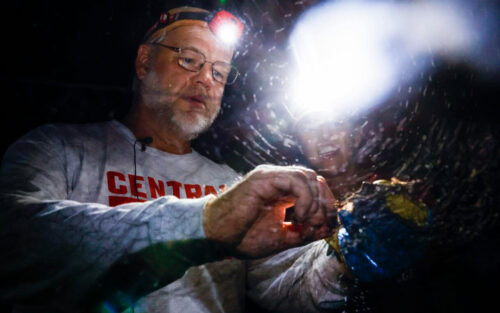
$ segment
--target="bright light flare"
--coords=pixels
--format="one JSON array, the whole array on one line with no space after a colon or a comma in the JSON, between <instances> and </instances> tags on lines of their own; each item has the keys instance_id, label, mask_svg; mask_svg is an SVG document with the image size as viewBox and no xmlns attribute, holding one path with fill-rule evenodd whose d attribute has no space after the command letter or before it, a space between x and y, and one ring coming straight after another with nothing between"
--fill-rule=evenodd
<instances>
[{"instance_id":1,"label":"bright light flare","mask_svg":"<svg viewBox=\"0 0 500 313\"><path fill-rule=\"evenodd\" d=\"M306 111L320 111L324 114L329 114L334 118L341 118L346 115L357 114L368 108L380 103L404 80L412 79L415 73L420 73L428 67L430 62L422 62L433 54L449 57L462 57L467 55L476 44L475 29L462 13L458 6L447 2L424 3L420 2L399 4L392 3L360 1L324 3L311 9L300 19L289 40L294 59L294 66L292 67L290 93L293 104L290 111L297 116Z\"/></svg>"},{"instance_id":2,"label":"bright light flare","mask_svg":"<svg viewBox=\"0 0 500 313\"><path fill-rule=\"evenodd\" d=\"M235 44L238 39L238 31L237 27L231 24L227 23L225 24L220 26L217 30L217 37L223 42L228 45L232 45Z\"/></svg>"}]
</instances>

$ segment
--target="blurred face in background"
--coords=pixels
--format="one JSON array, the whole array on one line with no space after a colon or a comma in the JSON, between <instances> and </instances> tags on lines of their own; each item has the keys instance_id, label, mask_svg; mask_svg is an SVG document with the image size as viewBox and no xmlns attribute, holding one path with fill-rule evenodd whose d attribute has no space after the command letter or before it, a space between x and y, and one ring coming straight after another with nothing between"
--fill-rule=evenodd
<instances>
[{"instance_id":1,"label":"blurred face in background","mask_svg":"<svg viewBox=\"0 0 500 313\"><path fill-rule=\"evenodd\" d=\"M312 120L306 120L300 123L301 127L297 134L302 150L310 163L322 176L329 177L339 175L347 172L351 163L352 152L351 127L346 123L342 123L324 122Z\"/></svg>"}]
</instances>

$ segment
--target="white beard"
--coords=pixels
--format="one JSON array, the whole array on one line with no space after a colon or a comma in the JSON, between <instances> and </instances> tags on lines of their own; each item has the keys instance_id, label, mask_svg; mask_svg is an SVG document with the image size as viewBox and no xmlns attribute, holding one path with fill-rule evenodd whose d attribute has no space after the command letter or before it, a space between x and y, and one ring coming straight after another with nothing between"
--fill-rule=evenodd
<instances>
[{"instance_id":1,"label":"white beard","mask_svg":"<svg viewBox=\"0 0 500 313\"><path fill-rule=\"evenodd\" d=\"M177 97L178 95L169 94L158 87L159 85L157 75L153 71L149 71L145 76L141 84L141 91L142 102L149 108L155 111L155 117L165 123L167 127L174 129L179 135L188 140L192 140L209 128L212 124L219 112L220 108L209 116L204 115L201 113L196 113L192 112L188 113L176 111L173 110L173 102Z\"/></svg>"},{"instance_id":2,"label":"white beard","mask_svg":"<svg viewBox=\"0 0 500 313\"><path fill-rule=\"evenodd\" d=\"M205 131L210 127L218 114L218 110L210 116L206 116L201 114L191 114L191 116L180 112L173 112L169 106L171 112L170 119L171 124L175 126L188 140L192 140Z\"/></svg>"}]
</instances>

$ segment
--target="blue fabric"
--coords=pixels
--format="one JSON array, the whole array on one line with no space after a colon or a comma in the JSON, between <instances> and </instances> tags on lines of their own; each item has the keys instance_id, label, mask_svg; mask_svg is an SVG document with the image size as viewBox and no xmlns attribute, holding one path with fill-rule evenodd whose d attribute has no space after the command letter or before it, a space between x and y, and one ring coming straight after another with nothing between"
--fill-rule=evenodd
<instances>
[{"instance_id":1,"label":"blue fabric","mask_svg":"<svg viewBox=\"0 0 500 313\"><path fill-rule=\"evenodd\" d=\"M366 282L392 277L402 272L423 256L426 248L426 227L418 227L413 223L392 212L385 201L385 194L393 190L389 187L379 189L371 189L370 196L361 195L352 200L352 210L341 210L338 215L342 226L338 233L339 246L347 266L356 278ZM429 225L431 218L429 208L427 213Z\"/></svg>"}]
</instances>

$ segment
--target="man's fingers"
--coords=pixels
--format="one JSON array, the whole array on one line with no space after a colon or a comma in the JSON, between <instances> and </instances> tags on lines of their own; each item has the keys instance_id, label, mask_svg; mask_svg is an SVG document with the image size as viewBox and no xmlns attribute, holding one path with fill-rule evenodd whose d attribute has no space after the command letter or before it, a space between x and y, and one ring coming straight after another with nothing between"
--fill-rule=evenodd
<instances>
[{"instance_id":1,"label":"man's fingers","mask_svg":"<svg viewBox=\"0 0 500 313\"><path fill-rule=\"evenodd\" d=\"M302 223L306 223L315 227L318 227L326 222L327 218L327 214L333 206L334 200L333 196L328 188L324 179L311 170L298 167L293 167L285 170L277 171L270 171L266 173L272 177L271 184L274 188L278 190L279 195L270 191L265 193L270 199L276 196L281 197L292 195L296 199L291 217L292 221Z\"/></svg>"},{"instance_id":2,"label":"man's fingers","mask_svg":"<svg viewBox=\"0 0 500 313\"><path fill-rule=\"evenodd\" d=\"M298 227L292 224L284 224L283 227L284 228L282 240L282 245L281 250L299 246L306 244L313 241L325 238L331 235L331 231L329 227L325 224L319 228L309 225L305 225Z\"/></svg>"},{"instance_id":3,"label":"man's fingers","mask_svg":"<svg viewBox=\"0 0 500 313\"><path fill-rule=\"evenodd\" d=\"M318 176L319 187L320 191L320 204L323 213L325 217L325 222L330 225L335 226L337 218L337 211L336 200L333 194L327 184L325 179L321 176Z\"/></svg>"},{"instance_id":4,"label":"man's fingers","mask_svg":"<svg viewBox=\"0 0 500 313\"><path fill-rule=\"evenodd\" d=\"M307 169L303 170L307 178L307 183L310 190L312 194L313 200L313 201L309 209L308 213L310 216L314 215L321 209L320 206L320 188L318 182L318 175L313 170Z\"/></svg>"},{"instance_id":5,"label":"man's fingers","mask_svg":"<svg viewBox=\"0 0 500 313\"><path fill-rule=\"evenodd\" d=\"M333 231L327 224L324 224L320 227L315 229L315 231L313 235L313 240L318 240L323 239L332 235Z\"/></svg>"},{"instance_id":6,"label":"man's fingers","mask_svg":"<svg viewBox=\"0 0 500 313\"><path fill-rule=\"evenodd\" d=\"M274 176L271 180L271 185L282 193L282 195L293 195L296 199L294 207L294 219L300 222L305 220L309 211L310 211L316 200L314 194L310 187L310 183L308 177L304 173L300 173L296 172L280 173Z\"/></svg>"},{"instance_id":7,"label":"man's fingers","mask_svg":"<svg viewBox=\"0 0 500 313\"><path fill-rule=\"evenodd\" d=\"M334 204L335 200L325 181L323 177L317 175L316 180L316 186L318 190L318 198L316 206L318 208L315 210L311 209L305 222L306 223L315 228L319 228L322 224L329 223L330 218L335 218L335 213Z\"/></svg>"},{"instance_id":8,"label":"man's fingers","mask_svg":"<svg viewBox=\"0 0 500 313\"><path fill-rule=\"evenodd\" d=\"M230 199L229 203L232 210L228 210L231 218L227 218L227 222L221 221L230 228L239 228L244 236L237 249L250 256L258 257L307 243L316 239L328 237L332 229L328 222L328 216L335 216L334 204L335 200L324 179L311 170L299 167L260 166L247 175L244 180L223 194ZM284 223L286 208L294 205L291 225ZM238 220L243 220L249 227L245 229L236 225ZM222 202L224 196L217 198Z\"/></svg>"},{"instance_id":9,"label":"man's fingers","mask_svg":"<svg viewBox=\"0 0 500 313\"><path fill-rule=\"evenodd\" d=\"M285 224L284 226L283 224L284 229L283 240L284 249L286 249L294 247L299 246L305 243L303 238L300 233L301 232L297 232L294 228L294 225L289 225Z\"/></svg>"},{"instance_id":10,"label":"man's fingers","mask_svg":"<svg viewBox=\"0 0 500 313\"><path fill-rule=\"evenodd\" d=\"M318 186L317 178L317 174L313 171L308 169L302 168L296 168L295 174L295 178L300 181L304 182L307 188L307 197L300 197L296 200L294 209L294 213L293 218L299 222L303 222L316 214L320 209L319 199L320 197L320 190Z\"/></svg>"}]
</instances>

